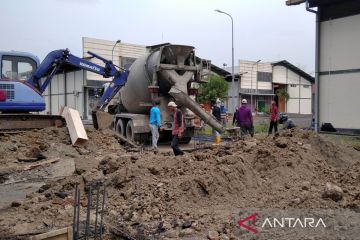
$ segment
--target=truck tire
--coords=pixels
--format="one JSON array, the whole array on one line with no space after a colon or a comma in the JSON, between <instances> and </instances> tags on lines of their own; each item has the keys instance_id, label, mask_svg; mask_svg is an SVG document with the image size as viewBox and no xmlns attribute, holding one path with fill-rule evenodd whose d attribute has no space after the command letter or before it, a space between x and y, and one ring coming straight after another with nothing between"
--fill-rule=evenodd
<instances>
[{"instance_id":1,"label":"truck tire","mask_svg":"<svg viewBox=\"0 0 360 240\"><path fill-rule=\"evenodd\" d=\"M126 132L125 131L125 126L124 121L120 119L120 120L117 121L115 131L116 129L116 132L123 136L125 136Z\"/></svg>"},{"instance_id":2,"label":"truck tire","mask_svg":"<svg viewBox=\"0 0 360 240\"><path fill-rule=\"evenodd\" d=\"M139 142L140 138L140 134L134 133L134 126L132 120L130 120L127 122L126 129L126 138L130 140L135 142Z\"/></svg>"}]
</instances>

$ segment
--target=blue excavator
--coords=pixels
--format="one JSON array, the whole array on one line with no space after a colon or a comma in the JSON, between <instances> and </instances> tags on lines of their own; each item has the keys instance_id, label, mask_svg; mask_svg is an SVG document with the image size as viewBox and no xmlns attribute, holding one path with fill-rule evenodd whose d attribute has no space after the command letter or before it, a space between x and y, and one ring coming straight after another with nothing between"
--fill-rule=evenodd
<instances>
[{"instance_id":1,"label":"blue excavator","mask_svg":"<svg viewBox=\"0 0 360 240\"><path fill-rule=\"evenodd\" d=\"M79 69L86 70L100 75L106 78L113 78L110 85L106 89L99 101L93 109L93 115L94 127L98 129L97 112L103 111L111 100L125 84L128 78L129 72L117 66L110 61L92 52L88 52L90 56L100 60L104 63L104 67L82 58L72 55L68 49L62 49L50 52L41 63L37 57L29 53L15 52L0 52L0 130L16 129L39 128L59 124L62 120L61 116L33 114L31 113L44 111L46 107L44 99L42 95L54 76L58 73Z\"/></svg>"}]
</instances>

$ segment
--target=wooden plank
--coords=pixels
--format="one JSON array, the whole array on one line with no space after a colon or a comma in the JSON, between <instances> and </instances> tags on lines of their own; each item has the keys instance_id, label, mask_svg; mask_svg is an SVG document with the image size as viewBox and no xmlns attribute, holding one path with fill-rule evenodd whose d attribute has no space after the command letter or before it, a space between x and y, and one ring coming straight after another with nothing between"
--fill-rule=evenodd
<instances>
[{"instance_id":1,"label":"wooden plank","mask_svg":"<svg viewBox=\"0 0 360 240\"><path fill-rule=\"evenodd\" d=\"M56 159L52 159L44 161L38 164L36 164L30 165L24 168L23 170L25 171L29 170L43 166L46 166L57 162L61 159L57 158L54 158Z\"/></svg>"},{"instance_id":2,"label":"wooden plank","mask_svg":"<svg viewBox=\"0 0 360 240\"><path fill-rule=\"evenodd\" d=\"M135 148L139 148L139 145L123 136L120 134L116 132L114 132L114 135L120 139L122 141L127 143L131 146Z\"/></svg>"},{"instance_id":3,"label":"wooden plank","mask_svg":"<svg viewBox=\"0 0 360 240\"><path fill-rule=\"evenodd\" d=\"M68 233L67 231L68 235L67 238L68 236L68 240L72 240L73 238L73 228L72 227L68 227Z\"/></svg>"},{"instance_id":4,"label":"wooden plank","mask_svg":"<svg viewBox=\"0 0 360 240\"><path fill-rule=\"evenodd\" d=\"M34 236L33 236L28 239L33 240L71 240L72 238L72 228L70 227L66 227L68 228L64 228L41 234Z\"/></svg>"},{"instance_id":5,"label":"wooden plank","mask_svg":"<svg viewBox=\"0 0 360 240\"><path fill-rule=\"evenodd\" d=\"M62 116L64 117L67 124L67 128L68 128L71 139L73 145L82 145L86 143L88 139L85 129L81 120L79 112L76 110L68 107L64 107L63 114Z\"/></svg>"}]
</instances>

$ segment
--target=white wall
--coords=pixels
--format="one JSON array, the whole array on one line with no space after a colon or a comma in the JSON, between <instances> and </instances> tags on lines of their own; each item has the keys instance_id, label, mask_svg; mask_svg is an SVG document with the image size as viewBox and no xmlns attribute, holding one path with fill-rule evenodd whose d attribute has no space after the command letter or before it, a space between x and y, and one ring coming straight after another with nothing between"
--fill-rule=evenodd
<instances>
[{"instance_id":1,"label":"white wall","mask_svg":"<svg viewBox=\"0 0 360 240\"><path fill-rule=\"evenodd\" d=\"M273 67L273 83L275 83L286 84L287 82L286 68L283 66L278 65Z\"/></svg>"},{"instance_id":2,"label":"white wall","mask_svg":"<svg viewBox=\"0 0 360 240\"><path fill-rule=\"evenodd\" d=\"M51 82L45 91L43 95L45 100L46 106L46 110L42 113L46 114L48 113L55 115L59 113L61 106L67 106L75 109L79 111L80 114L83 118L84 108L84 87L83 70L78 71L66 73L66 95L65 92L65 87L64 74L55 75ZM51 93L51 98L49 97Z\"/></svg>"},{"instance_id":3,"label":"white wall","mask_svg":"<svg viewBox=\"0 0 360 240\"><path fill-rule=\"evenodd\" d=\"M307 98L311 99L312 98L311 85L301 85L301 98Z\"/></svg>"},{"instance_id":4,"label":"white wall","mask_svg":"<svg viewBox=\"0 0 360 240\"><path fill-rule=\"evenodd\" d=\"M255 89L271 90L272 88L272 83L270 82L258 82L257 84L257 72L272 72L272 67L270 63L261 63L256 64L256 62L244 60L239 60L240 73L245 73L242 75L241 82L241 88L250 89L252 89L257 90Z\"/></svg>"},{"instance_id":5,"label":"white wall","mask_svg":"<svg viewBox=\"0 0 360 240\"><path fill-rule=\"evenodd\" d=\"M321 76L320 79L321 82L319 88L320 93L319 98L320 105L319 114L320 125L326 122L332 123L335 128L339 128L360 129L360 113L358 105L360 102L360 96L359 92L360 88L360 78L359 74L354 73L352 74L345 74L330 76Z\"/></svg>"},{"instance_id":6,"label":"white wall","mask_svg":"<svg viewBox=\"0 0 360 240\"><path fill-rule=\"evenodd\" d=\"M310 98L312 97L311 92L311 85L306 85L310 87L304 89L304 85L302 85L296 84L294 88L289 84L287 88L290 98L287 103L287 108L286 108L288 113L306 114L310 114L312 113L311 108L312 99Z\"/></svg>"},{"instance_id":7,"label":"white wall","mask_svg":"<svg viewBox=\"0 0 360 240\"><path fill-rule=\"evenodd\" d=\"M294 99L299 98L299 91L300 85L298 84L289 84L287 88L287 91L289 95L289 97Z\"/></svg>"},{"instance_id":8,"label":"white wall","mask_svg":"<svg viewBox=\"0 0 360 240\"><path fill-rule=\"evenodd\" d=\"M358 69L360 60L360 50L359 46L360 38L360 15L355 15L353 16L321 22L320 31L320 70L323 71L341 70L348 69Z\"/></svg>"},{"instance_id":9,"label":"white wall","mask_svg":"<svg viewBox=\"0 0 360 240\"><path fill-rule=\"evenodd\" d=\"M335 128L341 128L360 129L360 111L357 105L360 101L360 72L354 72L352 73L347 73L327 75L320 75L319 82L319 124L326 122L332 123ZM341 70L360 69L360 14L348 17L321 22L320 27L320 72L325 73L330 71Z\"/></svg>"},{"instance_id":10,"label":"white wall","mask_svg":"<svg viewBox=\"0 0 360 240\"><path fill-rule=\"evenodd\" d=\"M312 99L311 101L312 96L311 91L311 84L310 82L291 70L286 68L287 67L277 65L273 67L273 82L281 84L287 84L287 91L289 95L290 99L289 99L286 104L287 113L306 114L311 114L311 105ZM307 86L309 87L304 87L304 85Z\"/></svg>"},{"instance_id":11,"label":"white wall","mask_svg":"<svg viewBox=\"0 0 360 240\"><path fill-rule=\"evenodd\" d=\"M292 99L290 98L287 102L287 112L290 113L294 113L298 114L299 112L299 99Z\"/></svg>"},{"instance_id":12,"label":"white wall","mask_svg":"<svg viewBox=\"0 0 360 240\"><path fill-rule=\"evenodd\" d=\"M301 114L311 114L312 112L311 105L311 101L313 100L309 99L300 99L300 110Z\"/></svg>"}]
</instances>

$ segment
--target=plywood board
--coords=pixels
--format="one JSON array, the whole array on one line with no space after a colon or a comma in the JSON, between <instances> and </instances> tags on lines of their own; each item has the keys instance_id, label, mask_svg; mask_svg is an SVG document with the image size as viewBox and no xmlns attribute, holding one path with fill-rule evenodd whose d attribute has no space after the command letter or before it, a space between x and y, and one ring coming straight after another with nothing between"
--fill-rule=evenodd
<instances>
[{"instance_id":1,"label":"plywood board","mask_svg":"<svg viewBox=\"0 0 360 240\"><path fill-rule=\"evenodd\" d=\"M88 139L86 132L78 111L74 109L68 107L64 107L64 108L62 116L64 117L67 124L67 128L68 128L71 139L73 145L82 145L86 143Z\"/></svg>"},{"instance_id":2,"label":"plywood board","mask_svg":"<svg viewBox=\"0 0 360 240\"><path fill-rule=\"evenodd\" d=\"M73 237L73 232L71 227L67 227L67 228L60 229L45 233L30 237L30 240L71 240Z\"/></svg>"}]
</instances>

